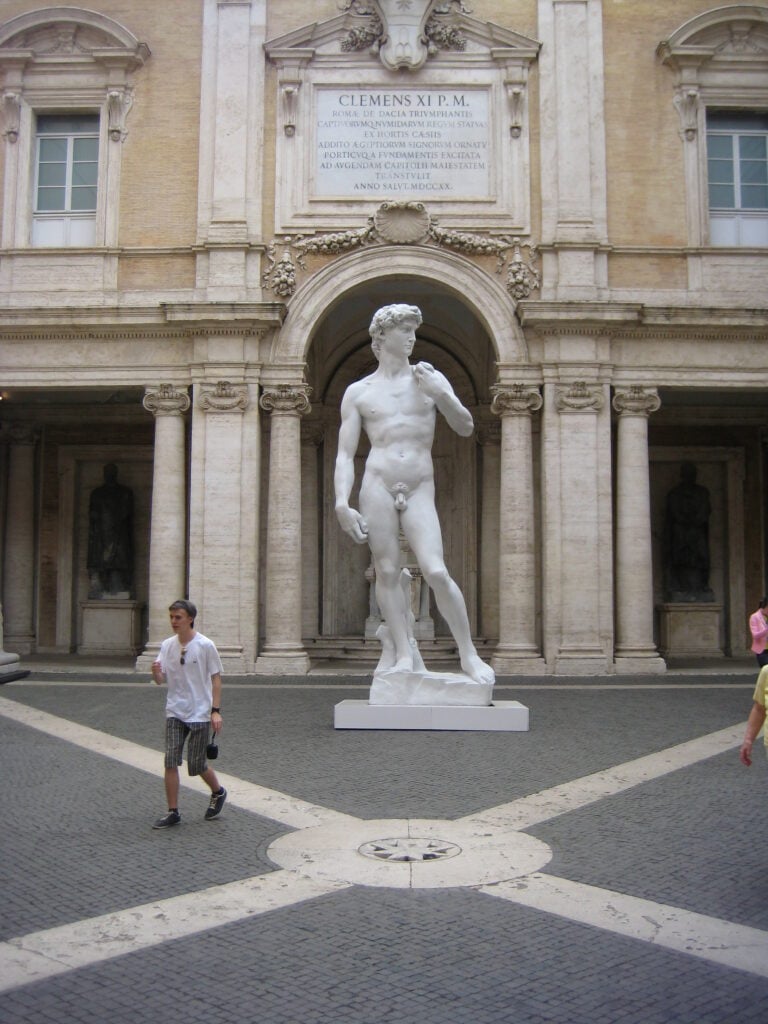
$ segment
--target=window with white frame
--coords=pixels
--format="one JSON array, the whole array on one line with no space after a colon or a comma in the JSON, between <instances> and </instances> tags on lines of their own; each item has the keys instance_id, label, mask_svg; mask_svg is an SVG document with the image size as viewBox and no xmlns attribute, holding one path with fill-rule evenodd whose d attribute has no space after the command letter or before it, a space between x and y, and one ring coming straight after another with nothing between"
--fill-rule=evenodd
<instances>
[{"instance_id":1,"label":"window with white frame","mask_svg":"<svg viewBox=\"0 0 768 1024\"><path fill-rule=\"evenodd\" d=\"M658 45L657 55L675 73L674 105L680 118L689 245L723 247L768 247L768 182L766 176L766 140L768 136L768 5L748 3L714 7L693 16Z\"/></svg>"},{"instance_id":2,"label":"window with white frame","mask_svg":"<svg viewBox=\"0 0 768 1024\"><path fill-rule=\"evenodd\" d=\"M31 241L34 246L89 246L95 243L99 157L99 114L70 114L38 114L36 121L34 206Z\"/></svg>"},{"instance_id":3,"label":"window with white frame","mask_svg":"<svg viewBox=\"0 0 768 1024\"><path fill-rule=\"evenodd\" d=\"M712 245L738 246L768 246L768 114L748 111L708 110L706 116L708 185L710 228L710 241Z\"/></svg>"},{"instance_id":4,"label":"window with white frame","mask_svg":"<svg viewBox=\"0 0 768 1024\"><path fill-rule=\"evenodd\" d=\"M4 145L4 185L0 202L0 248L11 250L35 247L108 247L117 245L122 151L127 132L127 118L133 102L135 77L151 54L149 48L120 23L98 12L72 6L52 6L31 10L3 22L0 11L0 145Z\"/></svg>"}]
</instances>

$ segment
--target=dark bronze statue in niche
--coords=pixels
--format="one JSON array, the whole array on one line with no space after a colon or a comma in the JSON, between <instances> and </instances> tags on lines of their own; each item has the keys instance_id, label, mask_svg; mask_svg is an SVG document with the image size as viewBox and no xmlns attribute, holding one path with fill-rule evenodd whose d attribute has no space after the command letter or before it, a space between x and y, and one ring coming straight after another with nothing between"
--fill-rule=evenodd
<instances>
[{"instance_id":1,"label":"dark bronze statue in niche","mask_svg":"<svg viewBox=\"0 0 768 1024\"><path fill-rule=\"evenodd\" d=\"M709 526L711 506L708 488L696 483L697 471L694 463L686 462L681 465L680 482L667 495L664 544L664 560L666 601L671 602L714 602L714 594L709 585L710 561Z\"/></svg>"},{"instance_id":2,"label":"dark bronze statue in niche","mask_svg":"<svg viewBox=\"0 0 768 1024\"><path fill-rule=\"evenodd\" d=\"M116 598L129 599L132 595L134 558L133 539L133 491L117 481L118 471L116 464L110 463L103 468L104 483L92 491L89 504L89 525L87 566L89 577L89 599Z\"/></svg>"}]
</instances>

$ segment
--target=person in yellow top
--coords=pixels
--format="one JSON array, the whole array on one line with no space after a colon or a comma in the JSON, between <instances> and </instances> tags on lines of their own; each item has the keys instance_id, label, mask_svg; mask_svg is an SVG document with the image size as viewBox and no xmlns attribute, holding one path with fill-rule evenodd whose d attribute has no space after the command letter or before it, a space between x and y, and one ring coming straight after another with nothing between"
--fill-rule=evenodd
<instances>
[{"instance_id":1,"label":"person in yellow top","mask_svg":"<svg viewBox=\"0 0 768 1024\"><path fill-rule=\"evenodd\" d=\"M751 755L753 743L766 719L766 692L768 688L768 666L764 666L759 672L753 696L753 705L747 721L744 739L740 751L741 762L746 766L750 766L752 762ZM765 736L766 751L768 755L768 732Z\"/></svg>"}]
</instances>

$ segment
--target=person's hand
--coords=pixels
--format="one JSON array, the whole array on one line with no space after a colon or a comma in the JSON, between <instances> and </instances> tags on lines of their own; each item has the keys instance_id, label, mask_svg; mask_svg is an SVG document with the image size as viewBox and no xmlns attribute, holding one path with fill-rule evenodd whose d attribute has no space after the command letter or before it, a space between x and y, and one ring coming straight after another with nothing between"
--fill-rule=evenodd
<instances>
[{"instance_id":1,"label":"person's hand","mask_svg":"<svg viewBox=\"0 0 768 1024\"><path fill-rule=\"evenodd\" d=\"M438 371L429 363L423 361L416 363L413 367L413 375L420 390L434 401L437 402L440 398L452 393L452 388L443 374Z\"/></svg>"},{"instance_id":2,"label":"person's hand","mask_svg":"<svg viewBox=\"0 0 768 1024\"><path fill-rule=\"evenodd\" d=\"M343 530L352 537L355 542L359 544L367 543L368 537L368 530L366 522L360 513L356 510L347 505L341 505L336 507L336 512L338 520Z\"/></svg>"},{"instance_id":3,"label":"person's hand","mask_svg":"<svg viewBox=\"0 0 768 1024\"><path fill-rule=\"evenodd\" d=\"M162 671L161 662L157 661L152 664L151 670L154 681L158 685L162 685L164 681L164 675Z\"/></svg>"},{"instance_id":4,"label":"person's hand","mask_svg":"<svg viewBox=\"0 0 768 1024\"><path fill-rule=\"evenodd\" d=\"M212 712L211 717L211 725L213 733L216 735L221 731L223 725L223 721L222 716L220 712Z\"/></svg>"},{"instance_id":5,"label":"person's hand","mask_svg":"<svg viewBox=\"0 0 768 1024\"><path fill-rule=\"evenodd\" d=\"M748 767L752 765L751 753L753 744L751 740L745 740L742 745L740 751L740 759L743 764Z\"/></svg>"}]
</instances>

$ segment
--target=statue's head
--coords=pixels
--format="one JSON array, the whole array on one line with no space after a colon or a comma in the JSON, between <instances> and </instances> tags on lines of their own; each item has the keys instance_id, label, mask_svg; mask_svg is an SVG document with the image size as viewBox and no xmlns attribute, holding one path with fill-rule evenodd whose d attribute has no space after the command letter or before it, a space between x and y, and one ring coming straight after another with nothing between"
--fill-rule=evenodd
<instances>
[{"instance_id":1,"label":"statue's head","mask_svg":"<svg viewBox=\"0 0 768 1024\"><path fill-rule=\"evenodd\" d=\"M111 484L115 483L117 481L118 473L118 469L117 464L111 463L103 466L103 478L106 483Z\"/></svg>"},{"instance_id":2,"label":"statue's head","mask_svg":"<svg viewBox=\"0 0 768 1024\"><path fill-rule=\"evenodd\" d=\"M405 304L392 304L378 309L372 319L369 329L372 349L378 360L381 337L389 327L412 322L416 329L422 322L421 310L417 307Z\"/></svg>"}]
</instances>

